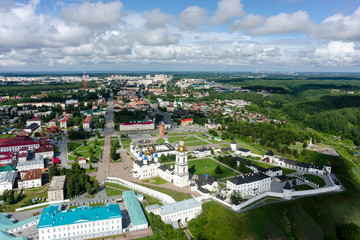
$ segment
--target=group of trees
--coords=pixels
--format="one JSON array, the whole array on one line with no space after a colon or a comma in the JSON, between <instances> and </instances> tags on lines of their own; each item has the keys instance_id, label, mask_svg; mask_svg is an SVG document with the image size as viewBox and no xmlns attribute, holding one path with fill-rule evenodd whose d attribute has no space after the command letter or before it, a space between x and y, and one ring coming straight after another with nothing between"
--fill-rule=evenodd
<instances>
[{"instance_id":1,"label":"group of trees","mask_svg":"<svg viewBox=\"0 0 360 240\"><path fill-rule=\"evenodd\" d=\"M187 238L181 228L176 229L171 227L171 225L169 224L165 224L161 219L161 217L152 213L149 214L152 227L160 237L160 239L172 239L183 240L187 239Z\"/></svg>"},{"instance_id":2,"label":"group of trees","mask_svg":"<svg viewBox=\"0 0 360 240\"><path fill-rule=\"evenodd\" d=\"M140 121L144 120L147 114L147 112L145 111L135 111L133 112L126 109L114 113L114 122L127 123L128 123L131 121Z\"/></svg>"},{"instance_id":3,"label":"group of trees","mask_svg":"<svg viewBox=\"0 0 360 240\"><path fill-rule=\"evenodd\" d=\"M243 197L242 199L240 192L239 194L239 191L233 191L230 197L230 201L232 204L237 205L243 201Z\"/></svg>"},{"instance_id":4,"label":"group of trees","mask_svg":"<svg viewBox=\"0 0 360 240\"><path fill-rule=\"evenodd\" d=\"M6 190L3 192L2 199L3 200L5 204L12 204L14 201L15 200L14 195L14 191L12 190Z\"/></svg>"},{"instance_id":5,"label":"group of trees","mask_svg":"<svg viewBox=\"0 0 360 240\"><path fill-rule=\"evenodd\" d=\"M78 163L74 163L71 168L71 169L64 168L64 167L60 169L59 167L55 166L51 166L49 169L49 179L51 180L53 176L64 175L66 175L66 196L67 198L71 198L80 194L84 192L86 192L90 195L93 191L93 187L96 192L98 191L100 186L98 181L96 179L93 184L91 183L89 175L85 174L85 169L81 168L79 164Z\"/></svg>"},{"instance_id":6,"label":"group of trees","mask_svg":"<svg viewBox=\"0 0 360 240\"><path fill-rule=\"evenodd\" d=\"M80 128L76 130L72 130L68 131L68 138L71 140L75 140L86 139L90 137L91 136L91 132L89 131L85 131L82 127L82 125L80 125Z\"/></svg>"}]
</instances>

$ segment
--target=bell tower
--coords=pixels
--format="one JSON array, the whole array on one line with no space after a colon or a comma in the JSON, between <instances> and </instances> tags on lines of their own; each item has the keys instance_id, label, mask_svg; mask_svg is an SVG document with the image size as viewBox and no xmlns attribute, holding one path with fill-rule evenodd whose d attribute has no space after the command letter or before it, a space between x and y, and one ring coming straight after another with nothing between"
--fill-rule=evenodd
<instances>
[{"instance_id":1,"label":"bell tower","mask_svg":"<svg viewBox=\"0 0 360 240\"><path fill-rule=\"evenodd\" d=\"M185 148L183 139L181 139L176 154L176 160L174 172L174 177L173 182L175 186L182 187L187 186L189 181L188 164L188 159L186 147Z\"/></svg>"}]
</instances>

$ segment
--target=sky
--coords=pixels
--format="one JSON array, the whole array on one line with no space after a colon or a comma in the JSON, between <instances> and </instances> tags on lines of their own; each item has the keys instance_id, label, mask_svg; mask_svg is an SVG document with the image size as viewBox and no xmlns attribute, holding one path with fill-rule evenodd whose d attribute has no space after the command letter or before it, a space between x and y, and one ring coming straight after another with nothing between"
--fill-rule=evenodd
<instances>
[{"instance_id":1,"label":"sky","mask_svg":"<svg viewBox=\"0 0 360 240\"><path fill-rule=\"evenodd\" d=\"M212 71L307 72L360 72L360 0L183 0L179 1L163 0L109 0L97 1L75 0L0 0L0 72L27 71L82 71L84 64L88 71Z\"/></svg>"}]
</instances>

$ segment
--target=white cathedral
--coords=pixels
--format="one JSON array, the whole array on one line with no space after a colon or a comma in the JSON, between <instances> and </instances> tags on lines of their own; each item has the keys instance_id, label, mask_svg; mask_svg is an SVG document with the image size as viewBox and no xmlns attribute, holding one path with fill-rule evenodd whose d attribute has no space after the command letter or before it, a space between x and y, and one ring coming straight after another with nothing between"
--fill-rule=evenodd
<instances>
[{"instance_id":1,"label":"white cathedral","mask_svg":"<svg viewBox=\"0 0 360 240\"><path fill-rule=\"evenodd\" d=\"M133 176L139 179L143 179L158 176L172 183L176 186L181 187L188 186L189 184L188 159L186 147L184 146L184 142L182 138L176 152L174 147L170 143L160 144L154 145L151 150L148 145L145 151L143 147L134 147L132 143L129 150L136 156L138 160L134 161L132 171ZM175 166L169 167L161 164L158 160L160 154L173 154L176 153L176 159Z\"/></svg>"}]
</instances>

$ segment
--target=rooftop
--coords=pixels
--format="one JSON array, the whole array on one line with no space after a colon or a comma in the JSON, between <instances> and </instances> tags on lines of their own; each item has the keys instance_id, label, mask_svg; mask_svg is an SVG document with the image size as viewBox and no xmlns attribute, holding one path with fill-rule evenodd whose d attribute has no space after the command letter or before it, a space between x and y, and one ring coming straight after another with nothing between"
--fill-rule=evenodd
<instances>
[{"instance_id":1,"label":"rooftop","mask_svg":"<svg viewBox=\"0 0 360 240\"><path fill-rule=\"evenodd\" d=\"M237 185L254 182L262 180L270 177L262 173L257 173L253 174L249 174L236 177L232 179L226 180L231 182L236 185Z\"/></svg>"},{"instance_id":2,"label":"rooftop","mask_svg":"<svg viewBox=\"0 0 360 240\"><path fill-rule=\"evenodd\" d=\"M195 199L193 198L190 199L187 199L182 201L169 204L167 204L161 207L161 215L164 215L173 213L189 209L201 206L203 205Z\"/></svg>"},{"instance_id":3,"label":"rooftop","mask_svg":"<svg viewBox=\"0 0 360 240\"><path fill-rule=\"evenodd\" d=\"M25 175L23 180L28 181L26 180L31 180L40 179L42 177L42 173L41 169L34 169L36 170L32 170L26 171Z\"/></svg>"},{"instance_id":4,"label":"rooftop","mask_svg":"<svg viewBox=\"0 0 360 240\"><path fill-rule=\"evenodd\" d=\"M123 195L127 208L131 221L132 225L134 226L148 224L146 217L144 213L137 197L134 191L133 190L131 191L127 191L123 192Z\"/></svg>"},{"instance_id":5,"label":"rooftop","mask_svg":"<svg viewBox=\"0 0 360 240\"><path fill-rule=\"evenodd\" d=\"M118 204L110 204L105 206L93 207L84 206L69 210L61 211L61 204L57 205L51 205L45 208L44 209L39 222L37 228L41 228L59 226L73 224L81 223L111 219L122 218L123 216L121 212L120 208Z\"/></svg>"},{"instance_id":6,"label":"rooftop","mask_svg":"<svg viewBox=\"0 0 360 240\"><path fill-rule=\"evenodd\" d=\"M52 180L49 187L48 191L57 190L62 190L64 187L65 182L66 178L66 175L62 175L64 176L53 176Z\"/></svg>"},{"instance_id":7,"label":"rooftop","mask_svg":"<svg viewBox=\"0 0 360 240\"><path fill-rule=\"evenodd\" d=\"M16 169L16 167L15 166L11 164L7 164L6 166L2 167L0 167L0 172L2 172L15 171Z\"/></svg>"}]
</instances>

